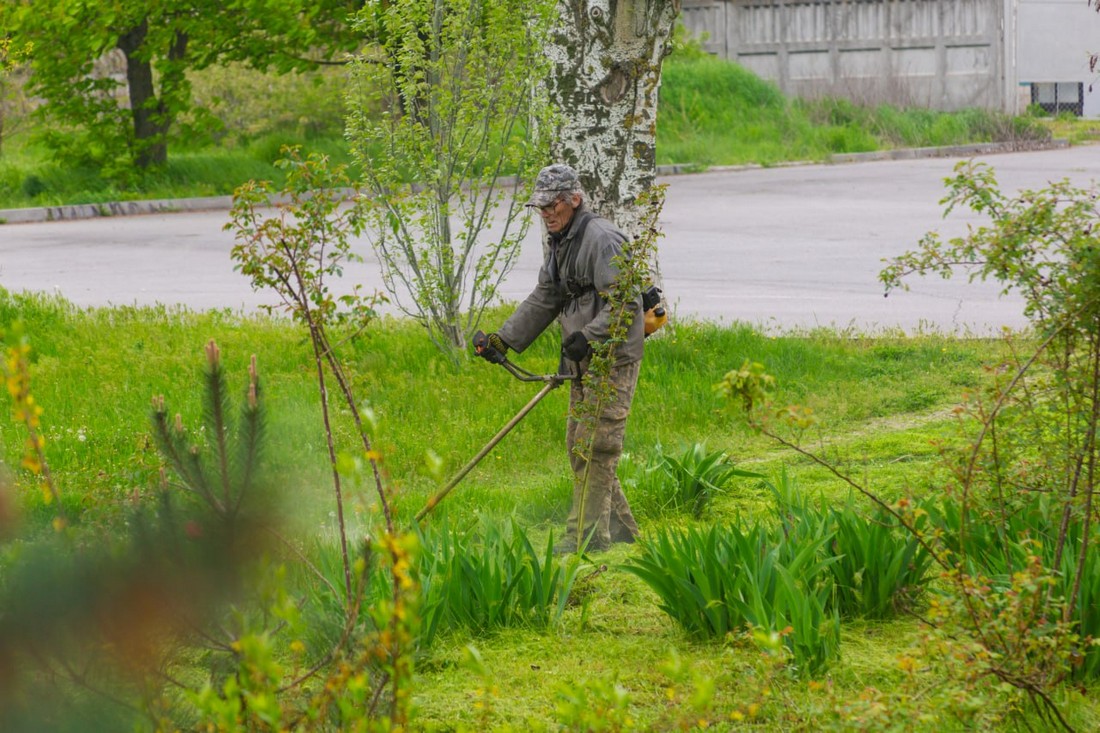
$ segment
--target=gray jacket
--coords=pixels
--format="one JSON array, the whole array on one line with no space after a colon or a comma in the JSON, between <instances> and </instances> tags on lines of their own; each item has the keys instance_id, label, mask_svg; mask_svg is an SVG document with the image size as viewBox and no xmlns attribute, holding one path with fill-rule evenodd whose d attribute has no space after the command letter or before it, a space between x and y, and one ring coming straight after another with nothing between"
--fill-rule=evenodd
<instances>
[{"instance_id":1,"label":"gray jacket","mask_svg":"<svg viewBox=\"0 0 1100 733\"><path fill-rule=\"evenodd\" d=\"M626 236L608 220L589 213L584 206L577 209L568 228L555 249L552 244L547 258L540 270L536 287L497 332L506 345L521 353L556 318L560 319L563 338L576 331L582 331L590 342L599 343L609 339L611 308L603 296L610 290L619 269L612 259L620 255ZM629 328L626 341L616 347L615 365L638 362L643 356L644 326L640 293L634 300L634 316ZM589 220L579 240L576 235L583 219ZM556 269L556 279L551 269Z\"/></svg>"}]
</instances>

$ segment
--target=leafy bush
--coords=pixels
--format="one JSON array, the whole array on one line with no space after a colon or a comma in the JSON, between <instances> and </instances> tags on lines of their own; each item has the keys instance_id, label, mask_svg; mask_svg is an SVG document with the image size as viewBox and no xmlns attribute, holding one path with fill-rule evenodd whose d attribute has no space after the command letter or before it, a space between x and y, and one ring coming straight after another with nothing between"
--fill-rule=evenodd
<instances>
[{"instance_id":1,"label":"leafy bush","mask_svg":"<svg viewBox=\"0 0 1100 733\"><path fill-rule=\"evenodd\" d=\"M661 608L694 636L722 637L748 626L764 630L768 634L779 634L797 666L812 674L822 671L839 653L840 633L839 617L830 600L835 588L827 569L836 558L825 558L822 550L831 539L827 536L796 546L759 523L744 531L733 525L708 529L662 530L641 544L642 554L623 565L658 594Z\"/></svg>"},{"instance_id":2,"label":"leafy bush","mask_svg":"<svg viewBox=\"0 0 1100 733\"><path fill-rule=\"evenodd\" d=\"M523 626L546 628L561 619L582 564L575 555L559 559L553 555L553 535L549 536L544 552L536 551L523 527L514 520L499 523L483 518L475 528L459 529L444 521L423 532L416 572L422 591L423 644L429 645L440 631L464 628L480 633L504 627Z\"/></svg>"},{"instance_id":3,"label":"leafy bush","mask_svg":"<svg viewBox=\"0 0 1100 733\"><path fill-rule=\"evenodd\" d=\"M734 477L763 478L762 474L737 468L726 453L719 451L707 452L704 444L694 444L686 449L679 457L664 454L659 463L671 482L671 488L664 506L678 510L688 510L696 518L701 517L714 496L722 491Z\"/></svg>"},{"instance_id":4,"label":"leafy bush","mask_svg":"<svg viewBox=\"0 0 1100 733\"><path fill-rule=\"evenodd\" d=\"M1100 555L1094 552L1082 552L1082 527L1078 522L1067 525L1064 541L1059 549L1059 517L1053 514L1051 503L1044 497L1036 496L994 521L964 521L957 504L947 503L931 509L934 527L951 553L964 561L965 572L971 576L988 578L992 592L1003 593L1010 591L1016 575L1027 571L1037 558L1043 567L1054 569L1050 591L1045 601L1055 607L1067 607L1066 601L1076 595L1077 599L1068 618L1079 638L1075 645L1073 676L1079 679L1100 679ZM1083 556L1079 587L1074 587L1078 563ZM1093 530L1090 545L1098 541L1098 532Z\"/></svg>"},{"instance_id":5,"label":"leafy bush","mask_svg":"<svg viewBox=\"0 0 1100 733\"><path fill-rule=\"evenodd\" d=\"M880 277L888 288L904 286L903 279L912 274L952 275L958 263L967 263L970 279L995 279L1005 292L1017 291L1024 300L1024 311L1042 340L990 370L990 384L959 407L960 427L969 434L957 450L944 450L945 463L956 480L950 485L939 520L957 611L947 618L987 655L989 672L1019 687L1053 715L1057 712L1046 690L1069 674L1094 675L1100 667L1092 641L1099 627L1094 603L1100 584L1095 557L1096 472L1100 462L1100 366L1100 260L1096 225L1100 217L1097 187L1082 189L1065 180L1009 196L1002 192L991 167L971 162L957 164L943 202L948 212L961 207L990 220L988 224L946 241L936 232L927 233L916 250L891 261ZM1039 589L1019 590L1021 578ZM1025 590L1032 602L1023 605L1017 600Z\"/></svg>"},{"instance_id":6,"label":"leafy bush","mask_svg":"<svg viewBox=\"0 0 1100 733\"><path fill-rule=\"evenodd\" d=\"M892 517L881 510L869 517L858 512L850 499L839 508L828 507L823 501L815 505L799 494L793 481L785 472L780 478L778 486L772 485L784 537L793 542L812 541L823 536L831 537L825 550L835 561L829 567L836 586L835 606L843 618L859 617L871 619L889 618L912 606L919 595L925 591L932 558L916 537L904 531Z\"/></svg>"},{"instance_id":7,"label":"leafy bush","mask_svg":"<svg viewBox=\"0 0 1100 733\"><path fill-rule=\"evenodd\" d=\"M197 104L191 115L201 114L212 129L213 136L222 144L239 143L274 133L285 133L300 139L323 135L337 137L343 133L345 111L343 101L347 86L345 69L330 67L314 70L272 74L250 68L242 64L228 64L193 72L189 75ZM190 116L180 122L196 122Z\"/></svg>"},{"instance_id":8,"label":"leafy bush","mask_svg":"<svg viewBox=\"0 0 1100 733\"><path fill-rule=\"evenodd\" d=\"M745 406L752 427L819 463L874 502L910 532L941 568L942 591L931 600L924 647L959 660L966 691L994 679L1030 704L1046 727L1072 730L1054 690L1070 676L1097 673L1095 604L1100 578L1095 557L1096 476L1100 461L1100 291L1100 260L1096 225L1100 215L1096 186L1082 190L1066 180L1006 197L989 166L963 161L946 181L948 194L941 202L948 212L964 207L989 222L945 241L937 231L926 234L916 250L889 261L879 277L890 291L912 274L950 276L960 267L972 279L995 279L1005 293L1018 291L1033 329L1033 343L1009 337L1010 355L987 370L987 382L954 410L962 439L939 444L948 478L933 533L922 528L927 510L889 502L800 445L801 433L813 422L807 408L795 405L777 411L771 396L776 380L751 361L728 373L718 388Z\"/></svg>"}]
</instances>

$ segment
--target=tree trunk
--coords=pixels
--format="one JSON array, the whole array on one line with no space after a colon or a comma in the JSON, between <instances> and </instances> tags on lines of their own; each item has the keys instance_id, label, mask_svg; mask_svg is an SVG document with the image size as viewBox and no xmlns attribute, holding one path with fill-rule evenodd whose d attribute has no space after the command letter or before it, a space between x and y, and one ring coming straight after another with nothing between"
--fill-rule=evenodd
<instances>
[{"instance_id":1,"label":"tree trunk","mask_svg":"<svg viewBox=\"0 0 1100 733\"><path fill-rule=\"evenodd\" d=\"M630 237L639 235L641 213L635 205L636 198L653 184L656 174L655 151L657 102L663 58L667 55L673 25L681 6L680 0L559 0L560 17L547 50L554 66L550 81L551 92L562 113L561 127L554 146L554 157L575 167L594 209L616 222Z\"/></svg>"},{"instance_id":2,"label":"tree trunk","mask_svg":"<svg viewBox=\"0 0 1100 733\"><path fill-rule=\"evenodd\" d=\"M165 164L167 160L167 142L166 135L170 123L163 100L157 98L152 67L148 52L141 53L148 30L147 20L143 20L141 24L120 37L117 46L125 56L129 98L134 134L132 152L135 166L142 169Z\"/></svg>"}]
</instances>

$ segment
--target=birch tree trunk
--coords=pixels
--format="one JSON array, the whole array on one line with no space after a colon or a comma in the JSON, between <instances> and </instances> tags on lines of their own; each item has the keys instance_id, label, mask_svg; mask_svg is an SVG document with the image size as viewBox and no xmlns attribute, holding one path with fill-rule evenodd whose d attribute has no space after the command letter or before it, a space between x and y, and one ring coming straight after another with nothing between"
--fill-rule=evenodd
<instances>
[{"instance_id":1,"label":"birch tree trunk","mask_svg":"<svg viewBox=\"0 0 1100 733\"><path fill-rule=\"evenodd\" d=\"M667 55L674 22L680 11L682 0L558 0L560 16L546 50L554 67L549 82L551 96L561 111L561 121L553 152L556 159L572 165L578 172L592 208L618 224L629 237L640 235L641 214L634 200L652 185L656 176L655 147L658 92L663 59Z\"/></svg>"}]
</instances>

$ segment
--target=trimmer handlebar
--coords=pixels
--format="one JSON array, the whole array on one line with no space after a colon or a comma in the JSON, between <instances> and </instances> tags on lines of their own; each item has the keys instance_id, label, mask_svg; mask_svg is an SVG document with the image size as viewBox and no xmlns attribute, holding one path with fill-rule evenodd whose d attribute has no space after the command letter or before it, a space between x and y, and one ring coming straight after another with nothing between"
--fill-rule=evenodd
<instances>
[{"instance_id":1,"label":"trimmer handlebar","mask_svg":"<svg viewBox=\"0 0 1100 733\"><path fill-rule=\"evenodd\" d=\"M567 373L562 373L550 375L539 375L522 368L512 362L502 353L490 344L487 335L479 331L473 336L473 345L476 353L491 363L500 365L516 378L521 381L561 384L568 380L576 378L577 374ZM559 371L564 371L559 365Z\"/></svg>"},{"instance_id":2,"label":"trimmer handlebar","mask_svg":"<svg viewBox=\"0 0 1100 733\"><path fill-rule=\"evenodd\" d=\"M478 355L495 364L499 364L520 381L529 382L540 382L545 385L470 461L431 498L416 516L416 521L419 522L436 507L439 503L478 463L483 458L549 393L577 375L572 374L536 375L510 362L500 350L493 348L485 334L479 331L474 337L473 343Z\"/></svg>"},{"instance_id":3,"label":"trimmer handlebar","mask_svg":"<svg viewBox=\"0 0 1100 733\"><path fill-rule=\"evenodd\" d=\"M553 383L560 384L576 377L576 375L572 374L539 375L528 371L511 362L507 358L503 358L499 364L520 381L529 382L534 382Z\"/></svg>"}]
</instances>

